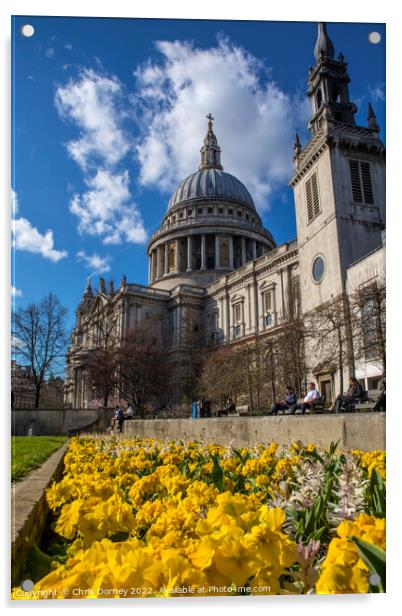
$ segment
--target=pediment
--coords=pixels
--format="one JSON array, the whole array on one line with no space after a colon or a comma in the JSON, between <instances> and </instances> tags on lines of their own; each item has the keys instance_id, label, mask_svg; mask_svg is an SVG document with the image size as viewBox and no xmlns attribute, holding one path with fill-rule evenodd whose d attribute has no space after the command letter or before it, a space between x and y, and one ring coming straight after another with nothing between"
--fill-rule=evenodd
<instances>
[{"instance_id":1,"label":"pediment","mask_svg":"<svg viewBox=\"0 0 402 616\"><path fill-rule=\"evenodd\" d=\"M88 316L90 316L96 313L99 309L102 310L108 303L108 299L98 294L95 298L95 299L89 311L88 312Z\"/></svg>"},{"instance_id":2,"label":"pediment","mask_svg":"<svg viewBox=\"0 0 402 616\"><path fill-rule=\"evenodd\" d=\"M271 280L265 280L259 285L259 289L262 290L271 290L275 289L277 283Z\"/></svg>"},{"instance_id":3,"label":"pediment","mask_svg":"<svg viewBox=\"0 0 402 616\"><path fill-rule=\"evenodd\" d=\"M239 294L236 294L232 296L230 301L233 305L233 303L237 303L244 302L245 298L244 296Z\"/></svg>"}]
</instances>

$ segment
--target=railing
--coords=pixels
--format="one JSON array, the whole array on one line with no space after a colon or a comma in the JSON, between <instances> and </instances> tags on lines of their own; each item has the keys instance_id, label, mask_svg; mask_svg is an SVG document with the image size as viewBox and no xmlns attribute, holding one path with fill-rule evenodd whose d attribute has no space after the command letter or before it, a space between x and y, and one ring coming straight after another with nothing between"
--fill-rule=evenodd
<instances>
[{"instance_id":1,"label":"railing","mask_svg":"<svg viewBox=\"0 0 402 616\"><path fill-rule=\"evenodd\" d=\"M169 224L165 225L154 233L152 235L149 243L151 243L159 236L173 229L190 226L192 227L210 225L224 225L233 226L237 228L241 227L264 236L273 241L272 234L261 226L241 218L222 216L215 216L198 216L181 219Z\"/></svg>"},{"instance_id":2,"label":"railing","mask_svg":"<svg viewBox=\"0 0 402 616\"><path fill-rule=\"evenodd\" d=\"M131 291L137 291L147 295L156 296L161 295L166 296L166 297L170 295L170 292L166 290L162 289L154 289L146 286L135 284L127 284L127 289Z\"/></svg>"}]
</instances>

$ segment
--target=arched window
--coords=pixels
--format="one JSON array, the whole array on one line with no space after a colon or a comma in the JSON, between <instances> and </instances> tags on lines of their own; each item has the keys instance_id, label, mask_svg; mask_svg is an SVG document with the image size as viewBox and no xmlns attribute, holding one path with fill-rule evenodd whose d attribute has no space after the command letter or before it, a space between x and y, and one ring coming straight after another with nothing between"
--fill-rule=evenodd
<instances>
[{"instance_id":1,"label":"arched window","mask_svg":"<svg viewBox=\"0 0 402 616\"><path fill-rule=\"evenodd\" d=\"M316 99L317 107L317 111L321 108L322 104L322 94L321 89L318 89Z\"/></svg>"},{"instance_id":2,"label":"arched window","mask_svg":"<svg viewBox=\"0 0 402 616\"><path fill-rule=\"evenodd\" d=\"M332 98L333 102L338 103L340 103L340 95L339 90L337 86L334 86L332 90Z\"/></svg>"}]
</instances>

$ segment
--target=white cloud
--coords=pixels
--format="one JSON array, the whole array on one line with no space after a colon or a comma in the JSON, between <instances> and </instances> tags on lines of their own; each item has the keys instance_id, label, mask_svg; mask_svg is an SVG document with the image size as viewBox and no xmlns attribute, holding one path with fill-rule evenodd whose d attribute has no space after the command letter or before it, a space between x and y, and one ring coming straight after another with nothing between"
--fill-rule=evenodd
<instances>
[{"instance_id":1,"label":"white cloud","mask_svg":"<svg viewBox=\"0 0 402 616\"><path fill-rule=\"evenodd\" d=\"M11 295L14 297L22 297L23 294L22 291L14 286L12 286L11 289Z\"/></svg>"},{"instance_id":2,"label":"white cloud","mask_svg":"<svg viewBox=\"0 0 402 616\"><path fill-rule=\"evenodd\" d=\"M79 138L68 143L67 148L70 155L80 166L84 171L97 166L100 162L109 166L115 165L126 155L130 147L130 143L120 125L120 110L122 91L122 86L116 77L107 77L90 70L84 70L76 80L70 80L66 85L57 87L55 99L56 106L61 117L74 123L80 131Z\"/></svg>"},{"instance_id":3,"label":"white cloud","mask_svg":"<svg viewBox=\"0 0 402 616\"><path fill-rule=\"evenodd\" d=\"M17 194L12 188L11 190L11 210L13 218L14 218L17 213L18 213L19 209L18 195Z\"/></svg>"},{"instance_id":4,"label":"white cloud","mask_svg":"<svg viewBox=\"0 0 402 616\"><path fill-rule=\"evenodd\" d=\"M21 339L14 335L12 335L11 338L11 346L14 352L16 352L21 349L24 349L25 347L25 343Z\"/></svg>"},{"instance_id":5,"label":"white cloud","mask_svg":"<svg viewBox=\"0 0 402 616\"><path fill-rule=\"evenodd\" d=\"M45 54L48 59L52 59L54 57L55 53L55 49L51 47L46 50Z\"/></svg>"},{"instance_id":6,"label":"white cloud","mask_svg":"<svg viewBox=\"0 0 402 616\"><path fill-rule=\"evenodd\" d=\"M139 243L145 242L147 236L138 209L132 202L129 187L129 175L127 170L121 173L113 173L105 169L100 169L94 176L85 180L89 190L82 194L74 194L70 204L70 211L79 218L78 228L79 232L95 236L101 236L106 244L118 243L124 241Z\"/></svg>"},{"instance_id":7,"label":"white cloud","mask_svg":"<svg viewBox=\"0 0 402 616\"><path fill-rule=\"evenodd\" d=\"M77 256L78 260L83 261L86 265L88 267L95 271L93 273L101 273L110 271L110 256L100 257L96 252L92 255L88 255L83 251L78 251Z\"/></svg>"},{"instance_id":8,"label":"white cloud","mask_svg":"<svg viewBox=\"0 0 402 616\"><path fill-rule=\"evenodd\" d=\"M385 84L379 83L376 84L372 86L368 86L368 90L370 99L372 103L380 102L384 102L385 100Z\"/></svg>"},{"instance_id":9,"label":"white cloud","mask_svg":"<svg viewBox=\"0 0 402 616\"><path fill-rule=\"evenodd\" d=\"M13 246L19 250L24 250L33 253L40 254L45 258L49 259L54 262L57 262L68 255L67 251L54 249L54 242L52 230L47 230L43 236L26 218L20 218L12 220Z\"/></svg>"},{"instance_id":10,"label":"white cloud","mask_svg":"<svg viewBox=\"0 0 402 616\"><path fill-rule=\"evenodd\" d=\"M140 181L143 185L155 186L164 191L173 190L180 181L198 169L200 148L206 131L206 115L211 111L215 119L215 131L222 150L222 163L225 170L235 175L245 183L261 209L268 207L270 195L275 188L283 185L290 176L292 167L292 149L295 131L306 124L308 111L303 99L286 93L271 79L271 71L252 55L230 43L227 39L220 38L216 47L208 49L198 49L185 42L158 42L157 47L161 54L160 63L147 63L136 71L139 89L138 100L143 106L144 120L142 124L145 128L137 148L137 155L141 166Z\"/></svg>"},{"instance_id":11,"label":"white cloud","mask_svg":"<svg viewBox=\"0 0 402 616\"><path fill-rule=\"evenodd\" d=\"M70 155L82 169L87 190L83 194L75 193L70 202L70 211L78 217L78 232L101 237L105 244L125 242L144 243L147 236L138 206L133 201L130 189L130 177L127 169L122 169L122 162L131 148L131 140L122 126L122 119L126 113L124 108L122 86L116 77L107 77L92 70L84 70L76 80L70 80L67 85L58 87L55 100L57 109L62 117L74 123L80 132L79 138L71 141L66 146Z\"/></svg>"}]
</instances>

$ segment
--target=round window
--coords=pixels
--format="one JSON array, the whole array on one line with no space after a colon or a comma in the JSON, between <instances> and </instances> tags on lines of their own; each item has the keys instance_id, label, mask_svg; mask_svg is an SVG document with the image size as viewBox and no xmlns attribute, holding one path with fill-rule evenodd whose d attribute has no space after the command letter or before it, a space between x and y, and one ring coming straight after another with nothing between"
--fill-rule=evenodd
<instances>
[{"instance_id":1,"label":"round window","mask_svg":"<svg viewBox=\"0 0 402 616\"><path fill-rule=\"evenodd\" d=\"M313 266L312 270L314 281L318 283L322 280L324 273L324 261L322 257L318 255L313 262Z\"/></svg>"}]
</instances>

